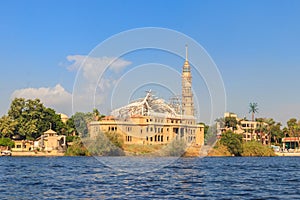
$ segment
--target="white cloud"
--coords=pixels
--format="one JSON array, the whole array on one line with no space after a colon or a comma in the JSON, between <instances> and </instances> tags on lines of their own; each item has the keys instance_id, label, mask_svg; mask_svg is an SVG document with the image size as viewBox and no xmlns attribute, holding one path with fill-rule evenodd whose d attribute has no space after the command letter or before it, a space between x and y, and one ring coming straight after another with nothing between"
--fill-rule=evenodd
<instances>
[{"instance_id":1,"label":"white cloud","mask_svg":"<svg viewBox=\"0 0 300 200\"><path fill-rule=\"evenodd\" d=\"M88 79L89 80L97 81L99 77L98 76L102 74L106 69L110 70L116 73L120 72L122 69L131 64L131 62L120 58L112 57L100 57L100 58L81 55L71 55L67 56L67 61L74 62L69 66L67 67L69 71L76 70L77 70L81 68L84 78Z\"/></svg>"},{"instance_id":2,"label":"white cloud","mask_svg":"<svg viewBox=\"0 0 300 200\"><path fill-rule=\"evenodd\" d=\"M68 55L67 60L72 63L66 68L71 71L78 70L78 74L74 84L73 97L73 103L74 112L79 111L91 111L95 106L103 108L109 106L103 104L110 104L107 100L113 88L119 77L120 73L123 69L131 64L131 62L121 58L113 57L93 57L82 55Z\"/></svg>"},{"instance_id":3,"label":"white cloud","mask_svg":"<svg viewBox=\"0 0 300 200\"><path fill-rule=\"evenodd\" d=\"M55 85L57 86L51 88L51 87L45 88L47 87L35 88L27 88L16 90L12 93L11 98L28 98L33 99L38 98L43 102L45 106L50 107L54 109L58 112L60 113L64 113L69 115L71 114L72 102L72 97L71 93L67 92L60 84Z\"/></svg>"}]
</instances>

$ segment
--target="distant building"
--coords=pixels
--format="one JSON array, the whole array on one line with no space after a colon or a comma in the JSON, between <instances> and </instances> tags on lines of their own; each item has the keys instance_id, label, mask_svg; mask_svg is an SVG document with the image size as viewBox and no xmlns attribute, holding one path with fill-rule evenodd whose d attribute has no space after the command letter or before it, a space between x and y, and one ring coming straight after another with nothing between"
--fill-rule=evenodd
<instances>
[{"instance_id":1,"label":"distant building","mask_svg":"<svg viewBox=\"0 0 300 200\"><path fill-rule=\"evenodd\" d=\"M64 135L57 135L57 133L51 129L45 131L40 137L33 141L34 140L26 140L16 139L12 141L14 141L14 145L11 149L13 157L14 156L62 156L66 150L67 146L66 145L66 136Z\"/></svg>"},{"instance_id":2,"label":"distant building","mask_svg":"<svg viewBox=\"0 0 300 200\"><path fill-rule=\"evenodd\" d=\"M40 151L55 152L65 152L66 148L66 136L64 135L57 135L57 133L51 129L49 129L42 135L37 139L37 142L35 142L35 146L34 147L35 149L39 149Z\"/></svg>"},{"instance_id":3,"label":"distant building","mask_svg":"<svg viewBox=\"0 0 300 200\"><path fill-rule=\"evenodd\" d=\"M288 150L290 152L297 152L299 151L300 141L300 137L286 137L282 138L283 147L282 145L283 151Z\"/></svg>"},{"instance_id":4,"label":"distant building","mask_svg":"<svg viewBox=\"0 0 300 200\"><path fill-rule=\"evenodd\" d=\"M198 146L202 146L204 143L204 126L202 125L196 124L196 119L194 115L194 106L192 90L192 79L190 66L187 57L187 48L186 51L186 59L182 71L182 94L181 109L171 103L166 103L165 100L157 98L152 95L151 91L147 92L145 97L134 101L126 106L117 109L112 112L112 116L108 116L99 121L94 121L89 123L89 133L92 138L96 137L99 131L114 133L118 133L122 135L125 144L143 144L147 145L158 144L167 144L175 140L183 139L189 144Z\"/></svg>"},{"instance_id":5,"label":"distant building","mask_svg":"<svg viewBox=\"0 0 300 200\"><path fill-rule=\"evenodd\" d=\"M32 151L34 148L34 141L28 140L12 140L14 141L14 145L12 149L10 150L17 152Z\"/></svg>"},{"instance_id":6,"label":"distant building","mask_svg":"<svg viewBox=\"0 0 300 200\"><path fill-rule=\"evenodd\" d=\"M224 118L229 117L235 118L238 119L237 114L230 112L225 112L224 114Z\"/></svg>"},{"instance_id":7,"label":"distant building","mask_svg":"<svg viewBox=\"0 0 300 200\"><path fill-rule=\"evenodd\" d=\"M61 121L64 123L66 123L69 118L68 116L62 113L59 114L61 118Z\"/></svg>"},{"instance_id":8,"label":"distant building","mask_svg":"<svg viewBox=\"0 0 300 200\"><path fill-rule=\"evenodd\" d=\"M250 140L261 141L263 145L264 144L269 144L270 139L268 135L269 134L264 133L259 129L264 126L268 126L268 124L263 122L251 121L243 119L238 118L238 117L235 113L227 112L225 113L224 114L224 119L228 117L233 118L235 118L237 122L236 128L234 130L233 127L226 127L224 126L219 128L219 131L224 132L228 130L232 130L235 133L244 135L243 136L243 140L246 141L252 141Z\"/></svg>"}]
</instances>

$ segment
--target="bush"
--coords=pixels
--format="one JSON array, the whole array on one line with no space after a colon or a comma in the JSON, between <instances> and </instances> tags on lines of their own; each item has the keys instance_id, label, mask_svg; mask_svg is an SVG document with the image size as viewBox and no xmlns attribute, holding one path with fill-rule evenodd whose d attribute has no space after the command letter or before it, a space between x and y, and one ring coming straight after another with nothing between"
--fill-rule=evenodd
<instances>
[{"instance_id":1,"label":"bush","mask_svg":"<svg viewBox=\"0 0 300 200\"><path fill-rule=\"evenodd\" d=\"M0 146L7 146L11 148L14 146L14 140L13 142L10 138L6 138L2 137L1 139L0 137Z\"/></svg>"},{"instance_id":2,"label":"bush","mask_svg":"<svg viewBox=\"0 0 300 200\"><path fill-rule=\"evenodd\" d=\"M181 156L185 153L187 146L186 142L183 140L173 140L173 141L166 146L166 147L161 150L162 157L163 156Z\"/></svg>"},{"instance_id":3,"label":"bush","mask_svg":"<svg viewBox=\"0 0 300 200\"><path fill-rule=\"evenodd\" d=\"M270 147L262 145L261 143L255 141L251 141L243 144L243 151L242 156L275 156L275 154L273 150Z\"/></svg>"},{"instance_id":4,"label":"bush","mask_svg":"<svg viewBox=\"0 0 300 200\"><path fill-rule=\"evenodd\" d=\"M227 147L228 151L232 154L236 156L241 156L241 155L243 151L242 140L242 135L236 134L231 131L226 131L228 132L223 133L220 142L221 144Z\"/></svg>"},{"instance_id":5,"label":"bush","mask_svg":"<svg viewBox=\"0 0 300 200\"><path fill-rule=\"evenodd\" d=\"M88 156L90 155L88 151L84 146L82 142L79 138L78 138L73 141L73 145L69 147L68 148L65 154L67 156Z\"/></svg>"},{"instance_id":6,"label":"bush","mask_svg":"<svg viewBox=\"0 0 300 200\"><path fill-rule=\"evenodd\" d=\"M208 156L231 156L233 155L229 152L227 147L221 144L220 145L220 141L218 141L213 148L212 147L208 153Z\"/></svg>"},{"instance_id":7,"label":"bush","mask_svg":"<svg viewBox=\"0 0 300 200\"><path fill-rule=\"evenodd\" d=\"M88 150L92 155L99 156L121 156L125 155L125 154L122 149L123 142L120 135L116 133L107 133L99 132L96 138L97 139L87 138L83 141L87 146Z\"/></svg>"},{"instance_id":8,"label":"bush","mask_svg":"<svg viewBox=\"0 0 300 200\"><path fill-rule=\"evenodd\" d=\"M76 140L77 138L78 140L78 136L66 136L66 142L72 142Z\"/></svg>"}]
</instances>

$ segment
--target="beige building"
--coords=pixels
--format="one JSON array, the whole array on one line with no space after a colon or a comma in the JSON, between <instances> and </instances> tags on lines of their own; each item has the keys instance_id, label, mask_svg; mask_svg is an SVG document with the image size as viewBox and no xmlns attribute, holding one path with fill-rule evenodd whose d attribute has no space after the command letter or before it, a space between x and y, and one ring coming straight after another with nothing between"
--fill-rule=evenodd
<instances>
[{"instance_id":1,"label":"beige building","mask_svg":"<svg viewBox=\"0 0 300 200\"><path fill-rule=\"evenodd\" d=\"M68 121L69 117L66 115L62 113L59 114L61 118L61 120L64 124L65 123Z\"/></svg>"},{"instance_id":2,"label":"beige building","mask_svg":"<svg viewBox=\"0 0 300 200\"><path fill-rule=\"evenodd\" d=\"M12 140L14 141L14 145L12 149L10 150L17 152L32 151L34 148L34 141L28 140Z\"/></svg>"},{"instance_id":3,"label":"beige building","mask_svg":"<svg viewBox=\"0 0 300 200\"><path fill-rule=\"evenodd\" d=\"M195 123L195 119L192 117L174 116L166 116L156 115L159 113L150 113L152 114L138 115L133 115L129 117L125 120L121 120L112 116L105 117L100 121L94 121L89 124L89 133L92 138L96 137L99 131L106 132L113 132L121 134L123 138L124 144L145 144L149 145L156 144L166 144L170 143L173 139L183 139L191 144L199 145L203 145L204 141L204 126Z\"/></svg>"},{"instance_id":4,"label":"beige building","mask_svg":"<svg viewBox=\"0 0 300 200\"><path fill-rule=\"evenodd\" d=\"M57 133L51 129L49 129L42 135L37 140L35 143L34 147L35 149L39 149L41 151L54 152L61 153L59 152L64 152L66 149L66 136L64 135L57 135Z\"/></svg>"},{"instance_id":5,"label":"beige building","mask_svg":"<svg viewBox=\"0 0 300 200\"><path fill-rule=\"evenodd\" d=\"M238 117L235 113L227 112L225 113L224 114L224 119L227 117L231 117L236 119L237 123L237 125L236 130L233 130L235 133L244 135L243 136L243 140L246 141L252 141L250 140L260 141L264 144L269 144L269 136L261 131L260 132L260 127L265 126L267 126L267 123L254 121L250 121L243 119L238 118ZM222 132L223 132L229 129L232 130L232 128L231 127L227 128L223 127L222 129L221 127Z\"/></svg>"},{"instance_id":6,"label":"beige building","mask_svg":"<svg viewBox=\"0 0 300 200\"><path fill-rule=\"evenodd\" d=\"M202 146L204 143L204 126L202 125L196 124L196 119L194 115L194 106L192 90L192 79L190 66L187 57L187 48L186 50L186 59L182 68L182 102L174 105L173 103L166 103L165 100L154 97L150 91L148 91L145 97L137 100L123 107L117 109L113 111L111 116L106 117L99 121L94 121L89 124L89 133L92 138L96 137L99 131L106 132L113 132L121 134L125 144L142 144L146 145L161 144L167 144L174 140L184 139L189 144L197 146Z\"/></svg>"}]
</instances>

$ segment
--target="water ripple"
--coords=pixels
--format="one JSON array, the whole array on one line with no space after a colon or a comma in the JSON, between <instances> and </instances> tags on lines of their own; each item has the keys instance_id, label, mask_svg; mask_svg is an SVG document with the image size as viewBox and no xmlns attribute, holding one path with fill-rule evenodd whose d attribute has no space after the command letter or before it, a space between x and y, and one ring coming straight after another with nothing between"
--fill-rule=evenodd
<instances>
[{"instance_id":1,"label":"water ripple","mask_svg":"<svg viewBox=\"0 0 300 200\"><path fill-rule=\"evenodd\" d=\"M128 173L125 171L118 171L108 167L92 157L55 157L51 158L41 157L31 158L33 157L0 157L0 199L109 199L113 198L120 199L221 199L300 199L300 193L299 187L300 179L300 158L286 157L260 158L240 158L236 157L222 158L197 158L193 159L189 158L181 158L167 166L156 171L147 171L144 173ZM130 157L122 160L122 166L128 166L128 162L135 162L134 157ZM139 165L143 165L143 158L138 158ZM154 159L150 162L159 162L160 158ZM111 158L104 158L108 160Z\"/></svg>"}]
</instances>

